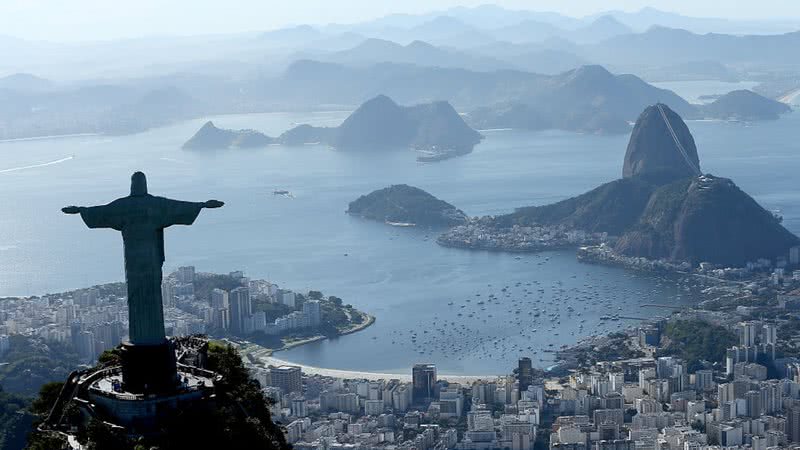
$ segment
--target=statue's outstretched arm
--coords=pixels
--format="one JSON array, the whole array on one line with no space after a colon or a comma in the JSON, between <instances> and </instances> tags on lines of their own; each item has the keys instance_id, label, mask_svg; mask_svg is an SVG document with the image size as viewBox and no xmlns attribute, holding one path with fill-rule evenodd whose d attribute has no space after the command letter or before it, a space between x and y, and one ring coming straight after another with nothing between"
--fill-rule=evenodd
<instances>
[{"instance_id":1,"label":"statue's outstretched arm","mask_svg":"<svg viewBox=\"0 0 800 450\"><path fill-rule=\"evenodd\" d=\"M219 208L223 206L224 206L224 202L216 200L207 200L203 205L204 208Z\"/></svg>"},{"instance_id":2,"label":"statue's outstretched arm","mask_svg":"<svg viewBox=\"0 0 800 450\"><path fill-rule=\"evenodd\" d=\"M66 214L78 214L85 210L85 207L72 206L69 206L62 208L62 212Z\"/></svg>"}]
</instances>

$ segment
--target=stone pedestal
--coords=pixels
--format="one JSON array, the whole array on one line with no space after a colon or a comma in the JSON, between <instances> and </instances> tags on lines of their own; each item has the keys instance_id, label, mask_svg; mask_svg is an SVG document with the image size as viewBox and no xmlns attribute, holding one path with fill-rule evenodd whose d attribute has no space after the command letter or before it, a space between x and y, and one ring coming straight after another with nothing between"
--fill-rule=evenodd
<instances>
[{"instance_id":1,"label":"stone pedestal","mask_svg":"<svg viewBox=\"0 0 800 450\"><path fill-rule=\"evenodd\" d=\"M136 345L128 343L122 343L121 350L123 387L125 391L136 394L168 394L175 391L178 384L176 360L172 342L166 340L160 345Z\"/></svg>"}]
</instances>

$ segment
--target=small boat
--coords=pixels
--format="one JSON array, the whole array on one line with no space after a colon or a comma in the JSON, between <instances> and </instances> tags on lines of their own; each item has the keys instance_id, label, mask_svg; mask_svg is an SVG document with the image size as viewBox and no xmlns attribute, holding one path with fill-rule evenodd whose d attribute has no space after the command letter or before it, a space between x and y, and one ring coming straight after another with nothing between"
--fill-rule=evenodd
<instances>
[{"instance_id":1,"label":"small boat","mask_svg":"<svg viewBox=\"0 0 800 450\"><path fill-rule=\"evenodd\" d=\"M398 227L415 227L416 225L417 224L405 222L396 222L388 221L388 220L384 222L388 225Z\"/></svg>"},{"instance_id":2,"label":"small boat","mask_svg":"<svg viewBox=\"0 0 800 450\"><path fill-rule=\"evenodd\" d=\"M274 196L282 196L288 198L294 198L293 194L287 190L274 190L273 193Z\"/></svg>"}]
</instances>

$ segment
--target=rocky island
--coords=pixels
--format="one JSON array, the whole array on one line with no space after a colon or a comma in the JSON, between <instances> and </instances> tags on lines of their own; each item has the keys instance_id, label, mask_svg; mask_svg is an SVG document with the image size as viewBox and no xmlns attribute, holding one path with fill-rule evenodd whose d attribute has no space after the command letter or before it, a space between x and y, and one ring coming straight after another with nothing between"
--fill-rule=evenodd
<instances>
[{"instance_id":1,"label":"rocky island","mask_svg":"<svg viewBox=\"0 0 800 450\"><path fill-rule=\"evenodd\" d=\"M464 224L469 220L466 214L452 205L435 197L419 188L401 184L377 190L350 203L346 213L399 226L415 226L446 227Z\"/></svg>"},{"instance_id":2,"label":"rocky island","mask_svg":"<svg viewBox=\"0 0 800 450\"><path fill-rule=\"evenodd\" d=\"M737 90L721 96L711 103L701 107L701 113L707 118L711 118L725 120L739 120L744 121L767 120L776 120L783 114L790 112L791 108L787 105L778 101L762 96L750 90Z\"/></svg>"},{"instance_id":3,"label":"rocky island","mask_svg":"<svg viewBox=\"0 0 800 450\"><path fill-rule=\"evenodd\" d=\"M469 153L484 137L468 125L447 101L439 101L407 107L400 106L387 96L380 95L362 104L337 127L317 127L306 124L299 125L274 138L253 130L230 130L217 128L210 120L190 139L182 147L186 149L209 149L263 147L272 144L279 144L293 146L309 144L324 144L343 151L379 151L397 149L412 149L418 151L418 161L436 161Z\"/></svg>"},{"instance_id":4,"label":"rocky island","mask_svg":"<svg viewBox=\"0 0 800 450\"><path fill-rule=\"evenodd\" d=\"M274 139L257 131L248 129L238 130L224 129L216 127L212 121L208 121L186 142L182 145L184 149L195 150L213 150L235 148L253 148L264 147L273 143Z\"/></svg>"},{"instance_id":5,"label":"rocky island","mask_svg":"<svg viewBox=\"0 0 800 450\"><path fill-rule=\"evenodd\" d=\"M421 152L420 160L436 160L471 152L474 146L478 144L482 138L480 134L468 126L448 102L442 101L406 107L400 106L387 96L380 95L367 101L352 113L338 128L324 128L301 125L283 134L278 140L283 143L295 145L316 142L325 143L339 150L352 151L371 151L412 148Z\"/></svg>"},{"instance_id":6,"label":"rocky island","mask_svg":"<svg viewBox=\"0 0 800 450\"><path fill-rule=\"evenodd\" d=\"M510 214L473 220L469 224L453 228L439 237L438 243L447 246L518 251L533 251L556 247L597 245L602 242L604 255L660 260L694 266L704 262L731 267L740 267L762 258L771 260L788 255L789 248L800 244L800 239L781 226L779 219L765 209L728 179L702 174L694 138L680 116L665 105L658 104L647 108L639 117L632 133L623 164L623 178L607 183L584 194L549 205L521 208Z\"/></svg>"}]
</instances>

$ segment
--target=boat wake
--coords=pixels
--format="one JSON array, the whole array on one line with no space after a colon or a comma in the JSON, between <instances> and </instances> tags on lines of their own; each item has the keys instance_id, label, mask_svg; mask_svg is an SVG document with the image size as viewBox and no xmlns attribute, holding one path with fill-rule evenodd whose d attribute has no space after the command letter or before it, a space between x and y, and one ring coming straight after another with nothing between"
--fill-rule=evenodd
<instances>
[{"instance_id":1,"label":"boat wake","mask_svg":"<svg viewBox=\"0 0 800 450\"><path fill-rule=\"evenodd\" d=\"M58 164L74 159L74 156L70 156L56 160L43 163L30 165L11 168L5 169L0 169L0 173L6 173L19 171L36 168L44 167Z\"/></svg>"}]
</instances>

